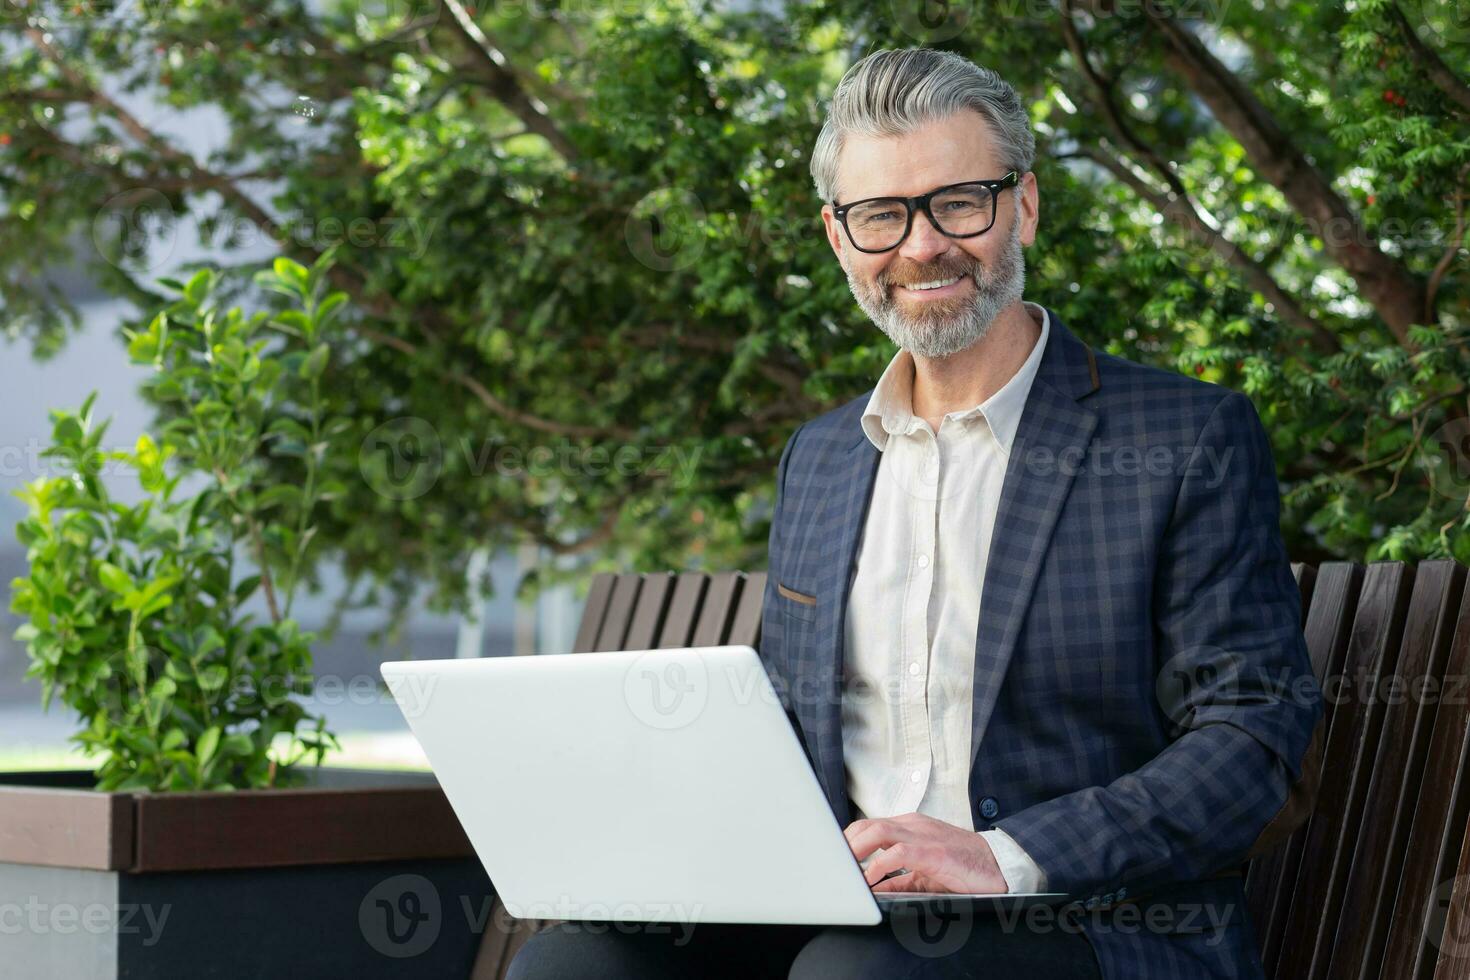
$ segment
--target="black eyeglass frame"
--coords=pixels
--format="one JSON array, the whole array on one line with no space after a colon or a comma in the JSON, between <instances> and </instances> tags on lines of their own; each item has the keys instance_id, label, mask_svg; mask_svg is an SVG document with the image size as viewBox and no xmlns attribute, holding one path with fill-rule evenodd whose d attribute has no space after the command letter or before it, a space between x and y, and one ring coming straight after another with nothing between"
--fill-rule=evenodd
<instances>
[{"instance_id":1,"label":"black eyeglass frame","mask_svg":"<svg viewBox=\"0 0 1470 980\"><path fill-rule=\"evenodd\" d=\"M936 230L950 238L963 239L976 237L989 231L994 225L998 209L1000 191L1019 184L1020 175L1014 169L999 179L968 181L943 186L925 194L912 197L882 196L864 199L839 206L835 200L831 202L834 215L842 225L851 244L859 251L870 254L880 254L901 246L911 232L916 211L922 210ZM979 185L991 190L992 200L991 222L985 229L971 233L957 234L946 231L935 217L931 209L931 200L935 197L958 188L968 188ZM903 233L893 245L879 249L865 248L857 244L847 222L848 211L858 205L871 203L877 201L889 201L901 203L906 207L907 219Z\"/></svg>"}]
</instances>

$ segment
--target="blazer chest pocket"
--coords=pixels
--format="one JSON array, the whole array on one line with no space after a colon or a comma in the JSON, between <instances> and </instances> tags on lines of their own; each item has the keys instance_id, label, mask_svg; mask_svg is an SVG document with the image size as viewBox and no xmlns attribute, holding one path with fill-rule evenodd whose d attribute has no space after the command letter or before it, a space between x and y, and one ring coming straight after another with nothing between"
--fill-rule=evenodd
<instances>
[{"instance_id":1,"label":"blazer chest pocket","mask_svg":"<svg viewBox=\"0 0 1470 980\"><path fill-rule=\"evenodd\" d=\"M777 594L780 600L779 604L786 618L804 623L816 622L817 597L791 588L782 583L777 582Z\"/></svg>"}]
</instances>

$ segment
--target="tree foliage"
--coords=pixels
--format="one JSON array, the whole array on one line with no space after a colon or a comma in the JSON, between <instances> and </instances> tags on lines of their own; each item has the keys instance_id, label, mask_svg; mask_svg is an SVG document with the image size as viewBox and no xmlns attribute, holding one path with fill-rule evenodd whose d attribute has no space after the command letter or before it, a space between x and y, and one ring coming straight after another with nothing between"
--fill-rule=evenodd
<instances>
[{"instance_id":1,"label":"tree foliage","mask_svg":"<svg viewBox=\"0 0 1470 980\"><path fill-rule=\"evenodd\" d=\"M1470 359L1464 236L1470 141L1466 30L1453 0L1238 4L1096 2L933 4L831 0L750 11L661 0L644 4L504 3L473 8L457 0L88 3L35 0L4 24L0 244L5 329L43 354L63 342L66 300L48 291L46 269L80 257L145 317L165 300L149 285L158 245L184 214L204 221L224 290L253 288L230 246L271 234L281 253L309 265L336 245L332 285L347 294L343 343L321 375L325 411L353 427L322 473L343 491L319 523L319 552L402 599L423 580L454 603L471 549L533 539L556 553L589 552L618 567L753 566L762 562L774 463L794 425L869 388L893 351L857 309L824 239L806 164L832 86L855 57L878 46L948 46L996 69L1020 89L1037 126L1041 230L1028 256L1028 297L1051 307L1092 344L1248 392L1271 429L1283 486L1288 547L1296 559L1470 556ZM227 137L204 153L188 149L173 130L126 107L146 95L174 109L217 112Z\"/></svg>"}]
</instances>

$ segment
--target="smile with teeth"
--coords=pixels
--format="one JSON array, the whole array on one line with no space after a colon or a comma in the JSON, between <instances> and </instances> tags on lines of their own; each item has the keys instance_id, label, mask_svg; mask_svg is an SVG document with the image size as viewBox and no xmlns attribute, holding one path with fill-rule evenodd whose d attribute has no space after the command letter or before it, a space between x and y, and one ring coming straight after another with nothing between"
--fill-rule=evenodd
<instances>
[{"instance_id":1,"label":"smile with teeth","mask_svg":"<svg viewBox=\"0 0 1470 980\"><path fill-rule=\"evenodd\" d=\"M905 284L904 288L916 291L924 291L942 288L953 285L965 277L965 273L950 277L921 283Z\"/></svg>"}]
</instances>

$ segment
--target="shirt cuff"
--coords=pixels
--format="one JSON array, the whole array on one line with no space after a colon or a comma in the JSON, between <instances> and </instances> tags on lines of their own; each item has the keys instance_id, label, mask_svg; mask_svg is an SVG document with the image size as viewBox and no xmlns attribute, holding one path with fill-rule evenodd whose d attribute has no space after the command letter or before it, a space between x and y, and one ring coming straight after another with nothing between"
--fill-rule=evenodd
<instances>
[{"instance_id":1,"label":"shirt cuff","mask_svg":"<svg viewBox=\"0 0 1470 980\"><path fill-rule=\"evenodd\" d=\"M990 847L1011 894L1033 893L1045 891L1045 873L1013 838L1000 828L979 832Z\"/></svg>"}]
</instances>

